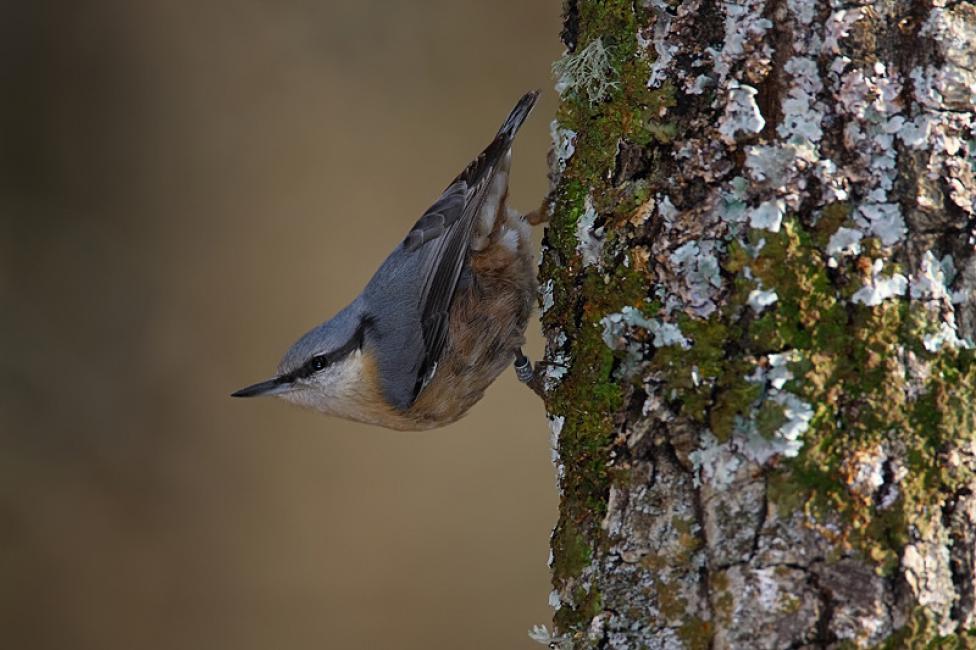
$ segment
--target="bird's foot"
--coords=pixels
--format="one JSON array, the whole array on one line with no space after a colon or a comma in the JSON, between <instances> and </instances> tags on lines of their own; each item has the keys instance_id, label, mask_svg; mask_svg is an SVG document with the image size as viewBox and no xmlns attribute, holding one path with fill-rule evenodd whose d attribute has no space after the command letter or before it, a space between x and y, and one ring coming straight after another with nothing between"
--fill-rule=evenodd
<instances>
[{"instance_id":1,"label":"bird's foot","mask_svg":"<svg viewBox=\"0 0 976 650\"><path fill-rule=\"evenodd\" d=\"M550 219L549 209L547 201L544 200L539 207L524 215L526 222L533 226L549 223Z\"/></svg>"}]
</instances>

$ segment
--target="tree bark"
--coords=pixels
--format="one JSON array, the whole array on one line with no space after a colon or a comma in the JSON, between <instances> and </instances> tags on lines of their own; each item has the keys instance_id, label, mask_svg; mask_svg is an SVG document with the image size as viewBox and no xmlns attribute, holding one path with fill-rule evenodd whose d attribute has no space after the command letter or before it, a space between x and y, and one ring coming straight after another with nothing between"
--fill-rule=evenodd
<instances>
[{"instance_id":1,"label":"tree bark","mask_svg":"<svg viewBox=\"0 0 976 650\"><path fill-rule=\"evenodd\" d=\"M976 95L976 4L943 0L737 0L566 0L562 37L568 52L555 66L561 102L553 129L551 213L542 266L547 398L562 503L552 539L554 632L534 635L554 648L771 648L969 646L976 621L976 308L974 99Z\"/></svg>"}]
</instances>

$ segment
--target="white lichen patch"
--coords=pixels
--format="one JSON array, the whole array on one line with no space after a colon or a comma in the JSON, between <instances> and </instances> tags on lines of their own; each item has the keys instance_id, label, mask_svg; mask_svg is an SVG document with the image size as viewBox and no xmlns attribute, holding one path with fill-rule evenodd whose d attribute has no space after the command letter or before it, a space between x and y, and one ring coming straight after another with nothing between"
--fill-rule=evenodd
<instances>
[{"instance_id":1,"label":"white lichen patch","mask_svg":"<svg viewBox=\"0 0 976 650\"><path fill-rule=\"evenodd\" d=\"M816 154L809 144L791 144L789 145L754 145L746 148L746 160L745 164L750 176L758 182L781 186L795 175L798 167L810 162L816 162L817 158Z\"/></svg>"},{"instance_id":2,"label":"white lichen patch","mask_svg":"<svg viewBox=\"0 0 976 650\"><path fill-rule=\"evenodd\" d=\"M564 350L567 339L565 332L561 331L553 337L549 350L556 350L548 355L548 361L542 365L543 371L543 388L547 393L553 390L562 380L569 371L570 360L568 355Z\"/></svg>"},{"instance_id":3,"label":"white lichen patch","mask_svg":"<svg viewBox=\"0 0 976 650\"><path fill-rule=\"evenodd\" d=\"M769 354L767 358L768 363L768 367L764 372L766 381L776 390L782 390L786 382L794 378L794 376L789 368L789 364L799 360L799 355L795 352L785 352L787 353Z\"/></svg>"},{"instance_id":4,"label":"white lichen patch","mask_svg":"<svg viewBox=\"0 0 976 650\"><path fill-rule=\"evenodd\" d=\"M652 319L648 328L653 335L653 345L657 348L676 345L686 349L690 348L690 342L683 335L679 327L675 324L671 323L661 322L656 319Z\"/></svg>"},{"instance_id":5,"label":"white lichen patch","mask_svg":"<svg viewBox=\"0 0 976 650\"><path fill-rule=\"evenodd\" d=\"M900 116L893 117L889 125L889 130L896 133L898 138L907 146L914 149L926 148L930 145L933 128L937 126L937 118L930 114L924 113L911 120L907 120Z\"/></svg>"},{"instance_id":6,"label":"white lichen patch","mask_svg":"<svg viewBox=\"0 0 976 650\"><path fill-rule=\"evenodd\" d=\"M799 353L793 351L785 353L768 355L766 366L757 365L754 374L748 380L763 386L762 396L753 407L752 418L742 419L737 424L737 431L744 437L743 452L749 459L761 464L778 455L789 457L796 456L802 447L802 434L806 432L813 415L812 406L786 390L784 385L794 377L789 366L799 360ZM767 400L776 405L781 412L781 421L772 433L760 431L757 425L757 419Z\"/></svg>"},{"instance_id":7,"label":"white lichen patch","mask_svg":"<svg viewBox=\"0 0 976 650\"><path fill-rule=\"evenodd\" d=\"M869 448L857 450L845 460L845 474L849 477L847 481L849 490L863 499L871 499L876 492L884 485L885 462L889 459L881 445L877 444Z\"/></svg>"},{"instance_id":8,"label":"white lichen patch","mask_svg":"<svg viewBox=\"0 0 976 650\"><path fill-rule=\"evenodd\" d=\"M832 267L836 267L838 263L836 258L846 256L854 256L859 255L861 251L861 247L860 243L863 237L863 233L859 230L842 226L832 235L827 245L826 252L829 257L828 261L828 265Z\"/></svg>"},{"instance_id":9,"label":"white lichen patch","mask_svg":"<svg viewBox=\"0 0 976 650\"><path fill-rule=\"evenodd\" d=\"M866 231L880 239L883 245L890 246L902 240L907 232L907 228L899 205L894 203L867 203L859 206L855 220Z\"/></svg>"},{"instance_id":10,"label":"white lichen patch","mask_svg":"<svg viewBox=\"0 0 976 650\"><path fill-rule=\"evenodd\" d=\"M748 183L743 177L736 177L729 184L729 189L719 190L720 200L716 202L716 216L722 221L732 224L738 224L747 221L748 206L746 202L747 193L746 188Z\"/></svg>"},{"instance_id":11,"label":"white lichen patch","mask_svg":"<svg viewBox=\"0 0 976 650\"><path fill-rule=\"evenodd\" d=\"M878 61L868 67L853 67L849 58L839 57L831 68L829 89L836 100L835 111L844 116L843 145L848 154L843 164L821 159L815 166L815 175L826 190L824 199L830 201L848 200L852 192L855 196L853 216L854 224L863 236L877 237L884 246L895 246L903 241L908 231L899 203L888 199L894 185L898 154L894 139L905 127L905 117L899 113L904 109L901 97L902 84L897 74ZM850 26L865 16L862 9L836 11L827 21L825 46L840 53ZM833 239L831 248L839 252L852 238L845 232L847 242ZM827 252L833 258L835 253Z\"/></svg>"},{"instance_id":12,"label":"white lichen patch","mask_svg":"<svg viewBox=\"0 0 976 650\"><path fill-rule=\"evenodd\" d=\"M803 444L801 437L808 429L814 413L812 406L791 393L780 391L772 395L771 399L782 407L783 414L787 421L776 430L774 438L765 445L761 443L752 447L756 455L754 460L761 461L759 453L771 455L781 455L787 457L793 457L798 454Z\"/></svg>"},{"instance_id":13,"label":"white lichen patch","mask_svg":"<svg viewBox=\"0 0 976 650\"><path fill-rule=\"evenodd\" d=\"M575 152L575 141L577 135L575 131L560 126L557 120L550 121L550 134L552 142L552 154L553 158L552 162L555 169L558 173L562 173L565 169L568 160L572 157Z\"/></svg>"},{"instance_id":14,"label":"white lichen patch","mask_svg":"<svg viewBox=\"0 0 976 650\"><path fill-rule=\"evenodd\" d=\"M564 635L557 635L554 630L550 631L545 625L534 625L528 632L529 638L538 643L554 650L571 650L572 646L571 637Z\"/></svg>"},{"instance_id":15,"label":"white lichen patch","mask_svg":"<svg viewBox=\"0 0 976 650\"><path fill-rule=\"evenodd\" d=\"M655 51L654 62L651 67L650 75L647 83L648 87L655 88L659 87L667 77L667 72L679 47L667 41L672 21L671 8L664 0L650 0L649 4L655 15L654 33L652 39L646 41L639 35L639 41L645 41L640 43L645 50L648 45L653 45Z\"/></svg>"},{"instance_id":16,"label":"white lichen patch","mask_svg":"<svg viewBox=\"0 0 976 650\"><path fill-rule=\"evenodd\" d=\"M749 137L762 131L765 126L765 122L755 98L757 90L751 86L732 81L728 86L728 97L725 107L725 113L720 121L718 129L723 140L728 144L735 144L740 137Z\"/></svg>"},{"instance_id":17,"label":"white lichen patch","mask_svg":"<svg viewBox=\"0 0 976 650\"><path fill-rule=\"evenodd\" d=\"M561 605L561 599L557 590L552 590L549 595L548 602L549 606L555 610L558 610Z\"/></svg>"},{"instance_id":18,"label":"white lichen patch","mask_svg":"<svg viewBox=\"0 0 976 650\"><path fill-rule=\"evenodd\" d=\"M554 306L554 279L549 279L539 287L541 299L541 314L544 315L548 310Z\"/></svg>"},{"instance_id":19,"label":"white lichen patch","mask_svg":"<svg viewBox=\"0 0 976 650\"><path fill-rule=\"evenodd\" d=\"M823 44L824 50L836 54L841 54L841 48L840 43L849 36L850 28L858 21L864 17L864 8L859 7L852 9L841 9L834 12L830 15L826 22Z\"/></svg>"},{"instance_id":20,"label":"white lichen patch","mask_svg":"<svg viewBox=\"0 0 976 650\"><path fill-rule=\"evenodd\" d=\"M918 273L912 276L910 294L912 299L936 300L951 299L951 294L948 285L952 282L955 272L952 256L947 254L940 262L930 249L923 256Z\"/></svg>"},{"instance_id":21,"label":"white lichen patch","mask_svg":"<svg viewBox=\"0 0 976 650\"><path fill-rule=\"evenodd\" d=\"M620 312L607 315L601 321L603 328L603 339L609 348L617 350L622 349L627 343L628 339L627 334L630 328L643 328L652 334L652 345L657 348L677 345L685 349L690 348L690 343L675 323L663 322L656 318L647 318L637 309L627 305Z\"/></svg>"},{"instance_id":22,"label":"white lichen patch","mask_svg":"<svg viewBox=\"0 0 976 650\"><path fill-rule=\"evenodd\" d=\"M568 372L568 359L564 352L559 352L553 357L551 362L547 363L544 367L544 371L543 375L545 392L551 392L562 380Z\"/></svg>"},{"instance_id":23,"label":"white lichen patch","mask_svg":"<svg viewBox=\"0 0 976 650\"><path fill-rule=\"evenodd\" d=\"M925 349L934 353L940 351L943 347L954 348L972 349L974 347L973 342L966 339L959 338L957 329L954 323L944 321L940 323L939 328L935 333L925 334L922 338Z\"/></svg>"},{"instance_id":24,"label":"white lichen patch","mask_svg":"<svg viewBox=\"0 0 976 650\"><path fill-rule=\"evenodd\" d=\"M823 136L821 125L824 115L824 107L816 98L823 88L816 60L811 57L793 57L785 64L785 71L790 77L790 85L788 93L782 104L783 119L777 128L778 134L793 143L818 142Z\"/></svg>"},{"instance_id":25,"label":"white lichen patch","mask_svg":"<svg viewBox=\"0 0 976 650\"><path fill-rule=\"evenodd\" d=\"M658 212L665 224L672 225L678 214L678 211L674 205L670 197L666 195L658 195L657 200L657 208Z\"/></svg>"},{"instance_id":26,"label":"white lichen patch","mask_svg":"<svg viewBox=\"0 0 976 650\"><path fill-rule=\"evenodd\" d=\"M599 264L602 258L603 252L604 228L602 226L598 228L594 227L597 216L591 198L587 196L584 203L584 212L579 218L576 225L576 234L578 242L577 251L581 254L583 267L593 266Z\"/></svg>"},{"instance_id":27,"label":"white lichen patch","mask_svg":"<svg viewBox=\"0 0 976 650\"><path fill-rule=\"evenodd\" d=\"M781 199L775 199L762 203L750 212L750 225L754 228L767 230L771 232L779 232L782 223L782 219L786 209L785 202Z\"/></svg>"},{"instance_id":28,"label":"white lichen patch","mask_svg":"<svg viewBox=\"0 0 976 650\"><path fill-rule=\"evenodd\" d=\"M976 27L972 12L957 8L934 7L920 30L920 36L931 37L941 55L942 63L938 68L930 67L928 76L931 80L931 90L937 92L939 107L954 110L971 111L976 103L976 49L973 44Z\"/></svg>"},{"instance_id":29,"label":"white lichen patch","mask_svg":"<svg viewBox=\"0 0 976 650\"><path fill-rule=\"evenodd\" d=\"M748 296L748 305L758 314L768 307L775 303L779 299L775 290L753 289Z\"/></svg>"},{"instance_id":30,"label":"white lichen patch","mask_svg":"<svg viewBox=\"0 0 976 650\"><path fill-rule=\"evenodd\" d=\"M795 457L803 447L803 434L808 430L814 414L813 407L796 395L786 390L784 385L794 377L789 365L800 360L799 352L792 351L768 356L765 364L758 365L747 380L762 385L761 396L752 406L750 416L736 419L731 439L721 444L711 432L705 432L700 436L698 449L689 454L699 484L706 483L716 490L727 488L733 481L740 468L746 463L764 464L778 457ZM761 413L770 409L780 412L775 428L770 431L761 431L757 421Z\"/></svg>"},{"instance_id":31,"label":"white lichen patch","mask_svg":"<svg viewBox=\"0 0 976 650\"><path fill-rule=\"evenodd\" d=\"M882 275L884 263L882 259L876 259L872 267L872 275L868 282L852 296L851 300L856 303L872 306L880 305L883 301L894 297L906 295L908 280L904 275L897 273L890 275Z\"/></svg>"},{"instance_id":32,"label":"white lichen patch","mask_svg":"<svg viewBox=\"0 0 976 650\"><path fill-rule=\"evenodd\" d=\"M613 69L609 54L601 38L597 38L577 53L567 53L553 64L553 72L557 79L555 89L561 96L569 92L584 97L593 105L598 104L606 98L611 91L619 87L617 72Z\"/></svg>"},{"instance_id":33,"label":"white lichen patch","mask_svg":"<svg viewBox=\"0 0 976 650\"><path fill-rule=\"evenodd\" d=\"M552 436L552 444L553 448L558 447L558 439L565 422L565 416L554 416L549 419L550 425L550 429Z\"/></svg>"},{"instance_id":34,"label":"white lichen patch","mask_svg":"<svg viewBox=\"0 0 976 650\"><path fill-rule=\"evenodd\" d=\"M711 431L706 430L699 436L699 448L689 454L695 474L695 484L697 488L706 483L716 489L724 489L731 485L742 463L742 459L734 450L730 443L720 443Z\"/></svg>"},{"instance_id":35,"label":"white lichen patch","mask_svg":"<svg viewBox=\"0 0 976 650\"><path fill-rule=\"evenodd\" d=\"M729 74L737 63L748 57L754 60L756 67L764 67L769 65L772 53L770 46L765 41L766 32L773 26L772 22L763 16L766 6L765 0L741 0L736 3L724 3L725 17L724 29L725 37L721 51L710 50L714 60L714 69L720 83L724 84Z\"/></svg>"},{"instance_id":36,"label":"white lichen patch","mask_svg":"<svg viewBox=\"0 0 976 650\"><path fill-rule=\"evenodd\" d=\"M716 253L720 252L720 243L713 240L693 240L685 243L671 253L668 259L685 285L674 292L682 305L701 317L706 317L715 311L718 292L722 285L719 262Z\"/></svg>"},{"instance_id":37,"label":"white lichen patch","mask_svg":"<svg viewBox=\"0 0 976 650\"><path fill-rule=\"evenodd\" d=\"M565 468L560 459L559 452L559 438L565 422L565 416L549 416L550 438L551 461L556 471L556 486L561 495L562 490L561 485L565 472Z\"/></svg>"}]
</instances>

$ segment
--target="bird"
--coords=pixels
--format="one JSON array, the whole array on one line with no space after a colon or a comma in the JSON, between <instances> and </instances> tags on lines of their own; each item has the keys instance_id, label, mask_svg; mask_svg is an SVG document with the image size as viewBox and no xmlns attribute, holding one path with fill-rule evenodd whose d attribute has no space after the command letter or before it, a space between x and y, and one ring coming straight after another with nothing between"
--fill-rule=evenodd
<instances>
[{"instance_id":1,"label":"bird","mask_svg":"<svg viewBox=\"0 0 976 650\"><path fill-rule=\"evenodd\" d=\"M539 392L532 365L522 351L525 331L537 296L536 268L531 241L531 226L542 221L537 211L524 217L507 204L512 142L540 96L538 89L520 98L488 146L457 175L375 272L361 293L336 315L304 334L286 351L273 377L231 393L233 397L272 396L337 417L401 431L433 429L458 421L482 396L489 385L510 365L514 365L517 378Z\"/></svg>"}]
</instances>

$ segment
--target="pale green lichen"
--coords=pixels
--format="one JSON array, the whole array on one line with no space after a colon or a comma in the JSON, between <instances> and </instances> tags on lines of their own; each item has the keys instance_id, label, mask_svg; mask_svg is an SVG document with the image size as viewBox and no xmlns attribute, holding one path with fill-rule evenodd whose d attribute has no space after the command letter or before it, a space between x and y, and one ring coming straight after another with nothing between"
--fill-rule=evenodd
<instances>
[{"instance_id":1,"label":"pale green lichen","mask_svg":"<svg viewBox=\"0 0 976 650\"><path fill-rule=\"evenodd\" d=\"M675 345L682 347L686 349L691 346L688 339L684 337L679 327L673 323L663 322L656 318L647 318L637 309L631 306L626 306L619 312L607 315L600 321L603 328L603 341L612 349L621 349L621 343L630 328L636 327L646 330L652 335L652 345L658 348Z\"/></svg>"},{"instance_id":2,"label":"pale green lichen","mask_svg":"<svg viewBox=\"0 0 976 650\"><path fill-rule=\"evenodd\" d=\"M604 232L602 228L594 228L597 215L591 199L588 195L585 200L583 214L578 218L576 228L576 237L578 241L577 251L580 253L584 267L597 265L601 261L603 250Z\"/></svg>"},{"instance_id":3,"label":"pale green lichen","mask_svg":"<svg viewBox=\"0 0 976 650\"><path fill-rule=\"evenodd\" d=\"M774 233L779 231L786 208L785 203L782 199L773 199L775 200L766 201L750 212L750 225L754 228L767 230Z\"/></svg>"},{"instance_id":4,"label":"pale green lichen","mask_svg":"<svg viewBox=\"0 0 976 650\"><path fill-rule=\"evenodd\" d=\"M747 301L749 305L757 314L762 312L766 308L774 304L778 299L777 293L773 290L754 289L750 293Z\"/></svg>"},{"instance_id":5,"label":"pale green lichen","mask_svg":"<svg viewBox=\"0 0 976 650\"><path fill-rule=\"evenodd\" d=\"M761 131L766 124L755 98L758 91L754 87L733 81L728 83L728 97L725 114L720 122L718 130L727 143L734 144L739 138L751 136Z\"/></svg>"},{"instance_id":6,"label":"pale green lichen","mask_svg":"<svg viewBox=\"0 0 976 650\"><path fill-rule=\"evenodd\" d=\"M601 38L596 38L580 51L575 53L567 53L553 64L553 72L556 77L556 91L561 95L570 92L586 98L590 104L596 104L606 99L612 90L619 88L619 82L609 53Z\"/></svg>"},{"instance_id":7,"label":"pale green lichen","mask_svg":"<svg viewBox=\"0 0 976 650\"><path fill-rule=\"evenodd\" d=\"M701 436L701 446L689 455L696 472L696 483L706 479L717 489L729 486L743 461L762 465L775 458L789 458L797 456L803 446L803 434L809 429L814 413L813 406L785 389L786 383L795 377L790 368L799 364L800 355L795 352L768 355L766 365L757 365L746 380L758 388L758 398L739 415L735 415L731 438L721 443L710 431Z\"/></svg>"}]
</instances>

